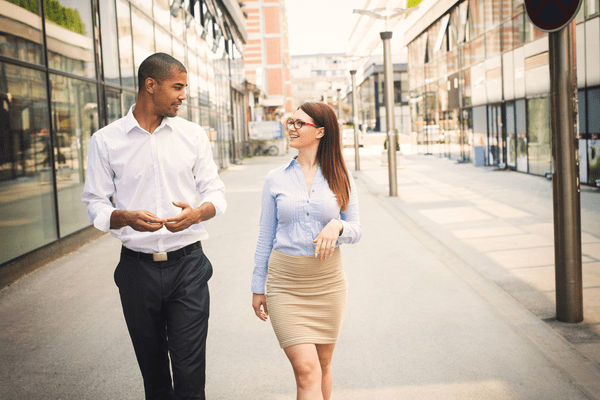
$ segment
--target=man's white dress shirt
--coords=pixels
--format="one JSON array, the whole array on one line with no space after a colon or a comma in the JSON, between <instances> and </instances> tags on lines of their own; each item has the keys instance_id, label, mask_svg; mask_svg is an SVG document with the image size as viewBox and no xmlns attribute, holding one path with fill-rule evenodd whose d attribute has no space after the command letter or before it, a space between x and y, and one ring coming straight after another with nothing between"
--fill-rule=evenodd
<instances>
[{"instance_id":1,"label":"man's white dress shirt","mask_svg":"<svg viewBox=\"0 0 600 400\"><path fill-rule=\"evenodd\" d=\"M164 227L156 232L138 232L128 226L118 229L110 230L110 216L115 209L132 211L141 210L150 211L160 218L169 218L178 215L182 210L171 202L184 202L195 208L208 201L214 205L217 216L223 214L227 206L224 195L225 188L218 175L218 169L213 159L210 142L203 128L179 117L170 118L164 117L162 123L152 134L141 128L133 114L134 104L126 116L96 132L90 142L86 181L81 199L87 204L88 218L98 230L111 233L122 241L124 246L133 250L147 253L164 252L176 250L199 240L207 239L208 235L203 223L195 224L180 232L172 233ZM115 194L115 208L109 199Z\"/></svg>"}]
</instances>

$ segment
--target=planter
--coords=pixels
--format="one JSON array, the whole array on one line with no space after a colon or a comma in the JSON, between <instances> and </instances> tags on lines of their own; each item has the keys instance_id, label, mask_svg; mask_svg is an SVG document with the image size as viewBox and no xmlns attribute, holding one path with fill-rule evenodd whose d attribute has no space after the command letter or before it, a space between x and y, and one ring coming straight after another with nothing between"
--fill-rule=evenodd
<instances>
[{"instance_id":1,"label":"planter","mask_svg":"<svg viewBox=\"0 0 600 400\"><path fill-rule=\"evenodd\" d=\"M396 151L396 168L403 168L403 159L401 151L397 150L399 151ZM381 164L384 165L388 165L388 151L387 149L383 149L381 155Z\"/></svg>"}]
</instances>

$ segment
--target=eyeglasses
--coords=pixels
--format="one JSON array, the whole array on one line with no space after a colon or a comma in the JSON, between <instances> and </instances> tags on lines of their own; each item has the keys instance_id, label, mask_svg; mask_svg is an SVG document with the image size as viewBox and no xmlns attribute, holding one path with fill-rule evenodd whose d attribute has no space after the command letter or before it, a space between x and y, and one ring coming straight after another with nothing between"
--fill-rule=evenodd
<instances>
[{"instance_id":1,"label":"eyeglasses","mask_svg":"<svg viewBox=\"0 0 600 400\"><path fill-rule=\"evenodd\" d=\"M295 120L295 121L290 118L286 121L286 126L288 130L292 128L293 127L297 130L301 129L304 125L313 126L313 127L317 127L319 126L309 123L299 120Z\"/></svg>"}]
</instances>

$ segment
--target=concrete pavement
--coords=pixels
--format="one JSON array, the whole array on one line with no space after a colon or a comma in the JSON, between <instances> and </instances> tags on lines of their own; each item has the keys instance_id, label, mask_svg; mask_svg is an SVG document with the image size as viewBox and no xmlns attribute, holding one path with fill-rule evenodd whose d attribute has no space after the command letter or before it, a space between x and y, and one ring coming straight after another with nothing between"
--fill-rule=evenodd
<instances>
[{"instance_id":1,"label":"concrete pavement","mask_svg":"<svg viewBox=\"0 0 600 400\"><path fill-rule=\"evenodd\" d=\"M544 179L516 173L498 172L419 155L405 154L404 169L398 170L399 198L388 198L387 168L380 163L379 148L364 148L360 172L353 173L358 186L363 238L358 244L341 248L349 284L349 301L341 336L334 355L334 399L600 399L600 371L598 363L600 340L596 340L600 312L594 301L600 283L597 279L600 239L597 206L600 194L589 190L591 211L581 213L592 222L584 224L585 323L565 327L552 321L552 294L548 274L548 231L552 210ZM0 290L0 399L142 399L142 384L122 315L112 275L118 259L119 242L108 235ZM295 387L291 368L269 325L258 320L251 309L250 278L257 234L262 181L269 170L288 161L291 156L250 158L222 173L230 209L207 226L211 237L203 245L216 270L210 282L212 300L208 348L207 397L211 399L295 399ZM345 150L350 169L354 171L352 150Z\"/></svg>"}]
</instances>

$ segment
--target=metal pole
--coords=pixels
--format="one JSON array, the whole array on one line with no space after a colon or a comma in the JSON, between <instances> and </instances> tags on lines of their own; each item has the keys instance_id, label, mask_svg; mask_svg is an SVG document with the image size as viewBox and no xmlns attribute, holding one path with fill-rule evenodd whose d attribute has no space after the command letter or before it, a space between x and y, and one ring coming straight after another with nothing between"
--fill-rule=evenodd
<instances>
[{"instance_id":1,"label":"metal pole","mask_svg":"<svg viewBox=\"0 0 600 400\"><path fill-rule=\"evenodd\" d=\"M581 216L580 207L580 195L578 157L578 145L576 137L576 77L574 31L574 21L561 29L549 34L549 47L551 90L551 121L552 129L553 191L555 252L556 308L558 321L573 323L583 321L582 286Z\"/></svg>"},{"instance_id":2,"label":"metal pole","mask_svg":"<svg viewBox=\"0 0 600 400\"><path fill-rule=\"evenodd\" d=\"M383 42L384 56L384 69L385 91L386 117L386 121L388 140L388 156L389 178L389 190L390 196L397 196L396 160L396 139L394 127L394 109L393 86L393 68L391 56L391 49L390 40L392 37L392 31L380 32L380 36Z\"/></svg>"},{"instance_id":3,"label":"metal pole","mask_svg":"<svg viewBox=\"0 0 600 400\"><path fill-rule=\"evenodd\" d=\"M342 105L341 92L341 88L337 88L337 106L338 110L337 112L338 122L340 137L340 144L343 144L342 137L343 124L342 121Z\"/></svg>"},{"instance_id":4,"label":"metal pole","mask_svg":"<svg viewBox=\"0 0 600 400\"><path fill-rule=\"evenodd\" d=\"M356 70L350 70L352 85L352 111L353 115L352 117L354 132L354 137L355 159L355 170L360 171L359 143L359 137L358 118L356 86Z\"/></svg>"}]
</instances>

